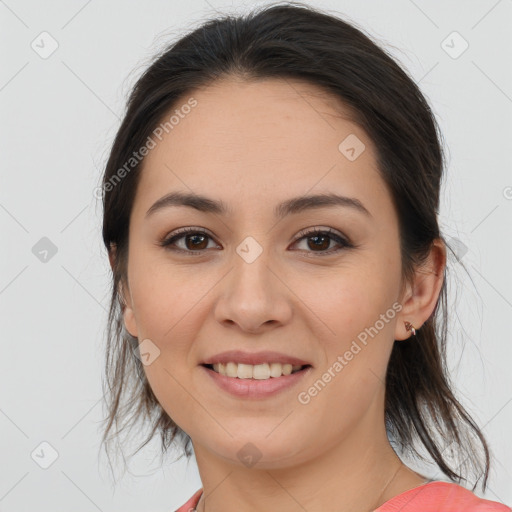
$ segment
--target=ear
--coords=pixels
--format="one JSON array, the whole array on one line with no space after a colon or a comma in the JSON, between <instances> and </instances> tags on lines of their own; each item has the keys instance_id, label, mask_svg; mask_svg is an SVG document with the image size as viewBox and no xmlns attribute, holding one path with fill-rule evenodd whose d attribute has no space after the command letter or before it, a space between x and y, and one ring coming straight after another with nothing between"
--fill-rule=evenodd
<instances>
[{"instance_id":1,"label":"ear","mask_svg":"<svg viewBox=\"0 0 512 512\"><path fill-rule=\"evenodd\" d=\"M119 284L119 294L123 305L122 308L123 320L127 331L134 337L138 337L138 333L133 306L133 300L127 283L126 287L122 281ZM116 245L111 243L109 253L109 260L112 271L115 271L116 255Z\"/></svg>"},{"instance_id":2,"label":"ear","mask_svg":"<svg viewBox=\"0 0 512 512\"><path fill-rule=\"evenodd\" d=\"M117 247L114 243L110 243L110 249L108 250L108 254L110 266L113 272L114 272L115 268L116 252Z\"/></svg>"},{"instance_id":3,"label":"ear","mask_svg":"<svg viewBox=\"0 0 512 512\"><path fill-rule=\"evenodd\" d=\"M395 329L395 340L404 340L411 337L411 332L406 329L405 322L409 322L413 325L415 329L419 329L428 319L435 309L444 280L444 272L446 264L446 248L444 242L440 239L436 239L433 243L428 259L416 272L412 285L408 285L405 295L402 302L402 309L397 317L397 321Z\"/></svg>"},{"instance_id":4,"label":"ear","mask_svg":"<svg viewBox=\"0 0 512 512\"><path fill-rule=\"evenodd\" d=\"M122 298L124 304L123 309L123 317L126 330L134 337L137 338L138 336L138 332L133 305L133 300L128 286L126 286L127 290L126 293L124 288L123 283L120 283L120 294Z\"/></svg>"}]
</instances>

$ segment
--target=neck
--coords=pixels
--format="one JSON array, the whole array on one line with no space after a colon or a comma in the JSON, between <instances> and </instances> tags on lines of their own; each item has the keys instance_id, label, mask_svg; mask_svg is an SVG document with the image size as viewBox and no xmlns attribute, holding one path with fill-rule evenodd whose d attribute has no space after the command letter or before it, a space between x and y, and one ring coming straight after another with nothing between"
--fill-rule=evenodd
<instances>
[{"instance_id":1,"label":"neck","mask_svg":"<svg viewBox=\"0 0 512 512\"><path fill-rule=\"evenodd\" d=\"M402 464L389 443L384 426L384 419L369 413L365 419L353 429L350 434L333 446L318 443L318 456L289 467L268 469L249 468L227 462L201 446L193 445L203 487L203 494L196 510L200 512L231 512L249 510L256 512L272 510L287 510L294 508L308 510L342 510L346 512L365 512L372 511L396 495L423 483L425 479Z\"/></svg>"}]
</instances>

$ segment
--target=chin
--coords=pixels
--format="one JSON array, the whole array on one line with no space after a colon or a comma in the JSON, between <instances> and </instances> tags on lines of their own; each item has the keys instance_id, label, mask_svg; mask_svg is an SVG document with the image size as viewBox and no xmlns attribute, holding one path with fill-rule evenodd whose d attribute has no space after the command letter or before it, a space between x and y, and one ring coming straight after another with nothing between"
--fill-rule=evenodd
<instances>
[{"instance_id":1,"label":"chin","mask_svg":"<svg viewBox=\"0 0 512 512\"><path fill-rule=\"evenodd\" d=\"M295 440L292 436L284 438L276 435L272 440L273 434L267 435L270 430L264 429L257 435L247 435L243 437L224 439L223 442L215 443L210 450L221 458L232 464L250 469L267 469L265 470L285 468L294 466L313 456L311 453L306 453L310 447L300 445L300 437Z\"/></svg>"}]
</instances>

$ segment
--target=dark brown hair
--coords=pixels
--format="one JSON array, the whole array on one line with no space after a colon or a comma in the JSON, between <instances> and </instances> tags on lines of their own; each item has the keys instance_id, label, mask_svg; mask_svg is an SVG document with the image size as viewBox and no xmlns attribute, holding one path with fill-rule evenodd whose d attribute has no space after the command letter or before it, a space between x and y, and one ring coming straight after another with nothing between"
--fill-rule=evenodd
<instances>
[{"instance_id":1,"label":"dark brown hair","mask_svg":"<svg viewBox=\"0 0 512 512\"><path fill-rule=\"evenodd\" d=\"M399 219L403 285L423 266L436 238L450 248L440 233L437 219L441 181L445 164L440 131L430 107L416 84L391 56L352 23L297 2L288 2L257 9L244 16L226 16L209 20L165 49L138 79L129 98L126 113L114 141L102 180L103 215L103 240L113 264L112 292L108 323L104 391L108 410L102 441L108 449L110 431L116 426L115 440L125 428L141 419L149 421L151 432L139 450L159 431L163 454L174 443L182 446L185 454L190 457L190 437L176 425L159 404L144 374L140 360L133 355L139 342L126 332L122 318L123 304L119 287L126 283L129 220L143 161L132 162L133 153L143 146L164 117L187 95L220 79L235 78L240 80L289 79L305 80L338 98L346 105L354 122L364 129L376 147L378 168L390 191ZM483 475L482 490L486 488L490 464L489 449L479 428L454 395L449 380L446 363L447 315L447 268L436 309L418 332L415 339L394 344L389 362L386 381L385 415L388 432L402 452L421 457L418 444L451 480L462 482L471 470L475 477L474 490ZM449 445L463 463L454 468L443 449Z\"/></svg>"}]
</instances>

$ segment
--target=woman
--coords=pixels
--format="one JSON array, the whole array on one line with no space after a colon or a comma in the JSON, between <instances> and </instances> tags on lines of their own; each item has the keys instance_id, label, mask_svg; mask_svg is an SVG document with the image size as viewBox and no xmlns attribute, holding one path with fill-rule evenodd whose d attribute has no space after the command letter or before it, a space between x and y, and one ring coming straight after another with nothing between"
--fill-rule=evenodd
<instances>
[{"instance_id":1,"label":"woman","mask_svg":"<svg viewBox=\"0 0 512 512\"><path fill-rule=\"evenodd\" d=\"M485 437L451 391L443 357L446 335L445 286L447 245L440 233L437 217L444 159L435 118L419 89L396 62L359 30L343 21L299 3L264 8L247 16L209 21L168 48L137 81L103 175L104 238L113 274L106 374L109 415L104 437L132 412L132 420L144 417L154 422L151 436L160 432L163 450L181 441L188 457L192 443L203 486L179 511L321 510L326 511L510 511L505 505L478 498L474 493L478 481L485 490L491 463ZM406 465L399 455L418 452L422 447L451 482L431 481ZM460 484L475 480L472 491ZM447 456L450 451L458 454L460 463ZM128 405L121 405L130 384Z\"/></svg>"}]
</instances>

